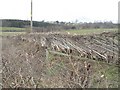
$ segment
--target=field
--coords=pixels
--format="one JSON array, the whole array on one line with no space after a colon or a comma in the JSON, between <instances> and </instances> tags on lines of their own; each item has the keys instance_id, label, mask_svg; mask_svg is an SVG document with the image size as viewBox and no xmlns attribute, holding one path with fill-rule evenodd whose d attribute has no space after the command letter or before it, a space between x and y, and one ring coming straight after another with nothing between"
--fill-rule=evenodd
<instances>
[{"instance_id":1,"label":"field","mask_svg":"<svg viewBox=\"0 0 120 90\"><path fill-rule=\"evenodd\" d=\"M12 31L17 30L15 31L25 30L25 28L21 28L11 27L0 27L0 30L5 31L6 30L10 30Z\"/></svg>"},{"instance_id":2,"label":"field","mask_svg":"<svg viewBox=\"0 0 120 90\"><path fill-rule=\"evenodd\" d=\"M117 28L105 29L101 28L103 29L87 29L73 30L68 30L64 31L64 30L60 33L64 33L68 34L68 33L72 35L83 35L94 34L98 34L104 32L112 32L116 31L117 33L118 29ZM29 28L22 28L8 27L0 27L0 31L2 31L2 33L0 33L0 35L4 35L2 36L7 35L5 36L10 35L14 35L25 34L25 33L30 31Z\"/></svg>"},{"instance_id":3,"label":"field","mask_svg":"<svg viewBox=\"0 0 120 90\"><path fill-rule=\"evenodd\" d=\"M2 36L2 54L3 70L2 74L3 82L2 87L6 88L16 88L20 87L29 88L117 88L118 86L118 49L119 47L118 42L118 38L119 34L117 33L117 29L84 29L80 30L68 30L70 31L51 33L53 32L41 33L36 33L14 32L3 32ZM20 30L22 29L11 28L11 31L13 29ZM10 28L4 28L4 30L9 30Z\"/></svg>"},{"instance_id":4,"label":"field","mask_svg":"<svg viewBox=\"0 0 120 90\"><path fill-rule=\"evenodd\" d=\"M112 28L114 29L88 29L74 30L70 30L66 31L67 34L69 32L71 34L77 35L75 34L79 35L83 35L94 34L98 34L104 32L111 32L118 31L118 29L116 28Z\"/></svg>"},{"instance_id":5,"label":"field","mask_svg":"<svg viewBox=\"0 0 120 90\"><path fill-rule=\"evenodd\" d=\"M9 27L0 27L0 33L1 31L0 35L4 36L5 34L5 36L12 35L16 35L23 34L27 32L27 28L21 28Z\"/></svg>"}]
</instances>

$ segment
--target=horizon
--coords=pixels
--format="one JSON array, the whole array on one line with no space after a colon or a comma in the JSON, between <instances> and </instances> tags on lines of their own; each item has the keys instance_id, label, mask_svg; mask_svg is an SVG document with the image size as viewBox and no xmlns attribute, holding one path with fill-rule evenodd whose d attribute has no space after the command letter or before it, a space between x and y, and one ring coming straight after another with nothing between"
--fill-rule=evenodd
<instances>
[{"instance_id":1,"label":"horizon","mask_svg":"<svg viewBox=\"0 0 120 90\"><path fill-rule=\"evenodd\" d=\"M53 23L57 21L60 22L71 23L79 23L77 24L82 23L99 23L112 22L113 24L117 24L117 22L107 21L96 21L90 22L92 21L88 22L81 22L77 21L79 22L74 21L70 22L64 21L58 21L59 20L53 21L45 21L43 20L39 21L33 20L34 23L34 21L37 22L42 22ZM32 21L30 20L17 19L0 19L1 20L14 20L27 21Z\"/></svg>"}]
</instances>

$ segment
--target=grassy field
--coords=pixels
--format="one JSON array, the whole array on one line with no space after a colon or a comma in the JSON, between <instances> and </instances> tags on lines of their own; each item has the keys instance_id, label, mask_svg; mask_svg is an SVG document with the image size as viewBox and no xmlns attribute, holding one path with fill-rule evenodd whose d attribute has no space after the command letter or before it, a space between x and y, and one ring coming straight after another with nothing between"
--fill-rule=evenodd
<instances>
[{"instance_id":1,"label":"grassy field","mask_svg":"<svg viewBox=\"0 0 120 90\"><path fill-rule=\"evenodd\" d=\"M21 28L11 27L0 27L0 35L7 36L12 35L25 34L27 32L21 32L22 29L24 31L28 29L25 28ZM8 30L13 31L11 32L3 32L5 31ZM16 32L15 33L15 31L16 31ZM20 32L19 33L19 31L20 31Z\"/></svg>"},{"instance_id":2,"label":"grassy field","mask_svg":"<svg viewBox=\"0 0 120 90\"><path fill-rule=\"evenodd\" d=\"M25 34L27 32L0 32L0 35L5 36L9 36L16 35Z\"/></svg>"},{"instance_id":3,"label":"grassy field","mask_svg":"<svg viewBox=\"0 0 120 90\"><path fill-rule=\"evenodd\" d=\"M94 34L98 34L103 32L107 32L118 31L118 29L116 28L112 28L114 29L88 29L74 30L67 30L66 33L77 35L81 35Z\"/></svg>"},{"instance_id":4,"label":"grassy field","mask_svg":"<svg viewBox=\"0 0 120 90\"><path fill-rule=\"evenodd\" d=\"M0 27L0 31L9 30L17 30L15 31L19 30L17 31L22 30L27 30L25 28L21 28L11 27Z\"/></svg>"},{"instance_id":5,"label":"grassy field","mask_svg":"<svg viewBox=\"0 0 120 90\"><path fill-rule=\"evenodd\" d=\"M88 35L88 34L98 34L103 32L112 32L112 31L118 31L118 29L117 28L113 28L113 29L80 29L80 30L67 30L65 32L62 33L72 34L71 35ZM24 34L26 30L30 30L25 28L15 28L15 27L0 27L0 32L2 32L2 33L0 33L0 35L17 35L17 34ZM7 30L9 30L13 32L3 32ZM21 30L23 30L23 32L21 32ZM20 31L20 32L19 32Z\"/></svg>"}]
</instances>

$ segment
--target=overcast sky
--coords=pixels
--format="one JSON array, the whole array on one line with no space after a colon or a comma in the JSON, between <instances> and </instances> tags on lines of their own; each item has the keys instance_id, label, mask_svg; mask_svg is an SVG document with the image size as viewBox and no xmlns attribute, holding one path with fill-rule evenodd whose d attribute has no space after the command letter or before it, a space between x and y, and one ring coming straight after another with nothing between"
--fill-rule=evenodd
<instances>
[{"instance_id":1,"label":"overcast sky","mask_svg":"<svg viewBox=\"0 0 120 90\"><path fill-rule=\"evenodd\" d=\"M120 0L33 0L33 20L39 21L43 20L48 21L54 21L58 20L61 21L65 21L69 22L74 21L77 19L82 22L87 21L115 21L113 22L117 21L118 17L118 1ZM0 18L3 19L15 19L30 20L30 1L32 0L0 0Z\"/></svg>"}]
</instances>

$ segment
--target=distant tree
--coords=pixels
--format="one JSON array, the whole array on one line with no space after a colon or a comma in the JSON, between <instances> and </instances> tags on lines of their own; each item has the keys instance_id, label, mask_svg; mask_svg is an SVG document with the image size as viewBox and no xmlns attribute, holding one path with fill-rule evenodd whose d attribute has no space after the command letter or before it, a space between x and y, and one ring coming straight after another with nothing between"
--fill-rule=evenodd
<instances>
[{"instance_id":1,"label":"distant tree","mask_svg":"<svg viewBox=\"0 0 120 90\"><path fill-rule=\"evenodd\" d=\"M72 26L71 29L76 29L76 27L74 26Z\"/></svg>"},{"instance_id":2,"label":"distant tree","mask_svg":"<svg viewBox=\"0 0 120 90\"><path fill-rule=\"evenodd\" d=\"M59 21L56 21L56 24L59 24Z\"/></svg>"}]
</instances>

